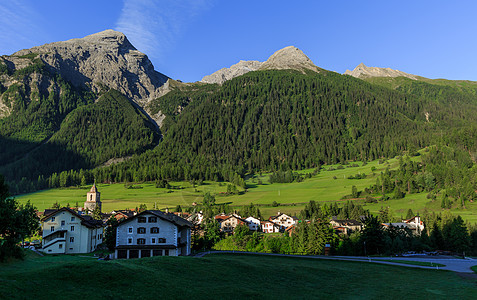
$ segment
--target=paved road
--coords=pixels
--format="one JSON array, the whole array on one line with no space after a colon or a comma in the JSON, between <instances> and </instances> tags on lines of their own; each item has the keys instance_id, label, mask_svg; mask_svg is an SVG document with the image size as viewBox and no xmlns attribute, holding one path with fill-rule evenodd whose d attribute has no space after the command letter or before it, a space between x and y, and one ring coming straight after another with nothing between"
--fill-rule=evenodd
<instances>
[{"instance_id":1,"label":"paved road","mask_svg":"<svg viewBox=\"0 0 477 300\"><path fill-rule=\"evenodd\" d=\"M220 253L245 254L267 255L278 256L284 256L306 258L335 260L354 261L359 261L395 265L418 268L441 270L448 270L461 273L474 273L470 268L473 266L477 265L477 259L467 258L463 259L455 258L451 256L421 256L399 257L378 257L349 256L314 256L294 255L284 254L262 253L251 252L231 251L209 251L207 252L202 252L195 255L197 257L202 257L209 254ZM399 263L399 260L411 261L428 262L443 264L446 267L432 267L413 265ZM393 260L392 262L383 260Z\"/></svg>"}]
</instances>

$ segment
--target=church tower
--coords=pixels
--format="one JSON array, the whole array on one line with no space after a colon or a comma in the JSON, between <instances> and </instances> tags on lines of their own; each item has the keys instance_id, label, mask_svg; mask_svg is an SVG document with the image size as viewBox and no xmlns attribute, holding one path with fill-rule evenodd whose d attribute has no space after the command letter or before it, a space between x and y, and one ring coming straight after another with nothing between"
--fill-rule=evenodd
<instances>
[{"instance_id":1,"label":"church tower","mask_svg":"<svg viewBox=\"0 0 477 300\"><path fill-rule=\"evenodd\" d=\"M100 199L100 194L94 182L94 184L91 189L87 194L87 198L85 203L84 204L84 209L85 213L87 211L92 212L98 205L101 212L101 207L102 205Z\"/></svg>"}]
</instances>

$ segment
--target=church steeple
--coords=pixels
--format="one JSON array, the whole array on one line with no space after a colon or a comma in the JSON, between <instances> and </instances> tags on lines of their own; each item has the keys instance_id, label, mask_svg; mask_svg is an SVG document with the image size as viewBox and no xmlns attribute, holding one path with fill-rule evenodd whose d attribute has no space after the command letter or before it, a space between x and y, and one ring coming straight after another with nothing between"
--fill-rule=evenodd
<instances>
[{"instance_id":1,"label":"church steeple","mask_svg":"<svg viewBox=\"0 0 477 300\"><path fill-rule=\"evenodd\" d=\"M93 186L87 194L87 198L84 204L84 211L88 211L87 210L92 212L96 207L97 206L99 206L100 211L101 210L102 202L101 204L100 197L100 193L97 188L95 181L93 185Z\"/></svg>"}]
</instances>

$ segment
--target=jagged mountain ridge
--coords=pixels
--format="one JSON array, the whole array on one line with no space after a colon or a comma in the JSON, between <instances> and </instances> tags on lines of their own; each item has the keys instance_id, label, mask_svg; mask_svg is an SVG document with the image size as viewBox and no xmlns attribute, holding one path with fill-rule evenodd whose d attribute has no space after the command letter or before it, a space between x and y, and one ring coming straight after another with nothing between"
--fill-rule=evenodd
<instances>
[{"instance_id":1,"label":"jagged mountain ridge","mask_svg":"<svg viewBox=\"0 0 477 300\"><path fill-rule=\"evenodd\" d=\"M368 127L351 128L331 134L322 128L338 120L335 116L347 116L348 120L339 124L355 122L356 112L366 105L372 105L384 95L402 100L404 94L414 95L414 103L420 106L423 98L430 107L420 107L406 114L409 119L425 124L443 119L444 104L438 110L430 99L444 94L443 103L473 101L466 91L458 93L453 89L442 89L406 78L365 77L368 82L374 80L405 81L412 82L413 86L401 84L394 95L377 88L378 94L361 80L320 69L300 50L292 46L279 50L263 63L256 61L237 63L229 75L218 76L222 81L232 79L221 86L196 83L186 84L174 81L155 71L148 58L133 47L122 33L107 31L83 38L49 44L17 52L13 55L0 57L0 103L7 112L7 117L0 119L0 150L0 173L16 175L9 180L20 181L24 176L30 180L64 170L95 167L112 158L119 158L138 154L157 145L159 138L141 112L130 107L131 101L159 117L167 118L161 131L166 133L156 149L160 152L171 144L170 156L158 156L162 159L156 166L176 163L167 160L179 153L191 161L199 154L195 148L201 145L202 153L220 153L231 156L225 164L242 165L243 161L236 159L246 156L256 162L247 162L257 168L267 170L277 161L289 164L293 168L312 167L311 156L302 155L291 165L287 151L292 147L309 150L312 144L340 145L322 151L322 161L331 162L338 158L344 160L357 157L355 153L332 153L345 148L346 143L353 143L366 132ZM230 120L237 117L236 124L242 124L242 104L247 110L252 100L262 102L268 120L261 126L294 122L301 126L301 120L309 120L309 115L296 115L300 111L305 112L316 105L320 105L320 121L327 120L323 125L309 124L315 129L312 139L307 132L289 131L289 126L281 128L272 135L257 132L254 140L233 144L228 143L236 140L243 127L237 126L226 132L222 129ZM380 153L374 145L362 146L374 140L369 138L358 145L365 153L374 151L373 155L387 155L405 149L406 145L398 144ZM396 109L374 107L375 115L382 116L375 122L376 128L394 126L388 115ZM354 110L329 113L326 101L333 100L332 106L338 108L348 98L341 95L343 90L350 90L355 100L346 105ZM279 107L283 101L289 101L292 96L301 103L308 93L315 93L311 103L281 115L271 114L290 109L297 101L289 102L289 106ZM254 149L255 153L273 147L278 148L269 153L266 164L255 154L247 154L248 149ZM215 128L219 132L203 135L207 126L197 125L204 123L211 124L220 117L222 121L209 128ZM107 142L99 145L94 135L95 129L106 133ZM269 141L270 147L259 148L260 140L268 136L281 142ZM248 136L258 123L249 121L241 136ZM130 122L142 126L126 126L119 130L117 125L125 125L125 115L132 116ZM68 160L66 164L46 170L45 166L60 160ZM89 115L106 116L109 109L115 118L89 119ZM209 137L225 135L226 141L217 139L211 148ZM343 143L328 143L348 133ZM448 115L472 111L474 107L470 106ZM260 115L262 106L258 105L256 112L250 119ZM184 127L195 133L191 137L183 132ZM232 154L236 147L241 147L244 153ZM187 151L183 151L191 139L195 141ZM324 85L330 87L317 93L317 89ZM396 106L408 106L404 101L398 101ZM420 146L425 145L425 141L411 141ZM107 93L101 107L99 97ZM305 144L297 146L296 139L302 139ZM302 72L279 71L283 69L294 69ZM408 121L393 115L400 123ZM158 100L154 111L149 107ZM232 113L227 109L237 109L238 114ZM456 126L453 118L447 123ZM15 114L15 109L20 109L22 114ZM224 94L231 98L224 102ZM336 89L338 82L344 87ZM220 157L215 164L223 163ZM161 96L172 89L176 91ZM335 89L335 93L329 93L329 89ZM304 166L301 160L309 160ZM204 161L193 164L205 165ZM78 133L70 129L81 129ZM141 166L146 168L150 161ZM357 96L353 91L361 91ZM196 139L201 135L204 140Z\"/></svg>"},{"instance_id":2,"label":"jagged mountain ridge","mask_svg":"<svg viewBox=\"0 0 477 300\"><path fill-rule=\"evenodd\" d=\"M414 80L418 80L420 76L418 76L389 68L371 67L366 66L364 63L360 63L353 71L346 70L344 74L347 75L362 79L372 77L404 77L409 78Z\"/></svg>"},{"instance_id":3,"label":"jagged mountain ridge","mask_svg":"<svg viewBox=\"0 0 477 300\"><path fill-rule=\"evenodd\" d=\"M160 95L160 90L168 80L167 76L156 71L147 56L139 51L132 45L124 34L113 30L107 30L81 38L52 43L18 51L10 56L2 56L2 60L6 63L9 68L16 70L25 68L30 64L27 58L35 55L45 63L48 70L53 73L57 73L77 87L86 87L96 91L100 91L103 85L118 90L130 99L142 106L145 102Z\"/></svg>"},{"instance_id":4,"label":"jagged mountain ridge","mask_svg":"<svg viewBox=\"0 0 477 300\"><path fill-rule=\"evenodd\" d=\"M254 61L241 61L238 63L233 65L229 68L223 68L210 75L204 76L201 82L208 83L216 83L221 84L226 81L245 74L252 71L274 69L279 70L288 69L292 69L301 71L308 70L319 72L319 68L299 49L293 46L289 46L277 51L264 62Z\"/></svg>"}]
</instances>

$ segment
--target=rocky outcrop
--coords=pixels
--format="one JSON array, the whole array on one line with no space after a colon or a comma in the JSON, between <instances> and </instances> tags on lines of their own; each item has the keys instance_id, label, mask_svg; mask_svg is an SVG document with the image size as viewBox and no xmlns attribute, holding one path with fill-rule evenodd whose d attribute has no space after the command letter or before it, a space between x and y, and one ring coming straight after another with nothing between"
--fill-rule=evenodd
<instances>
[{"instance_id":1,"label":"rocky outcrop","mask_svg":"<svg viewBox=\"0 0 477 300\"><path fill-rule=\"evenodd\" d=\"M284 69L291 69L303 71L308 69L319 73L319 68L300 50L293 46L288 46L276 52L264 62L254 61L242 61L228 68L224 68L202 78L201 82L208 83L216 83L221 84L226 81L247 73L251 71L273 69L283 70Z\"/></svg>"},{"instance_id":2,"label":"rocky outcrop","mask_svg":"<svg viewBox=\"0 0 477 300\"><path fill-rule=\"evenodd\" d=\"M229 68L223 68L217 71L210 75L204 76L201 81L205 83L216 83L221 84L226 81L236 77L240 76L249 72L258 70L262 63L258 61L244 61L242 60L238 63L233 65Z\"/></svg>"},{"instance_id":3,"label":"rocky outcrop","mask_svg":"<svg viewBox=\"0 0 477 300\"><path fill-rule=\"evenodd\" d=\"M97 92L105 86L119 91L142 107L150 100L161 95L161 88L166 82L168 77L156 71L147 56L136 49L128 40L124 34L113 30L106 30L83 38L53 43L19 51L10 56L2 56L15 70L27 66L30 60L22 58L35 55L46 64L47 69L59 74L74 85L79 87L86 86Z\"/></svg>"},{"instance_id":4,"label":"rocky outcrop","mask_svg":"<svg viewBox=\"0 0 477 300\"><path fill-rule=\"evenodd\" d=\"M319 72L319 68L300 50L293 46L288 46L276 52L266 61L260 66L259 70L272 69L276 69L280 70L285 69L292 69L301 71L308 70Z\"/></svg>"},{"instance_id":5,"label":"rocky outcrop","mask_svg":"<svg viewBox=\"0 0 477 300\"><path fill-rule=\"evenodd\" d=\"M361 62L353 71L346 70L344 74L352 76L357 78L380 77L406 77L414 80L418 80L418 76L406 73L398 70L394 70L390 68L368 67Z\"/></svg>"}]
</instances>

